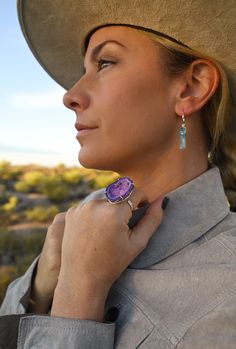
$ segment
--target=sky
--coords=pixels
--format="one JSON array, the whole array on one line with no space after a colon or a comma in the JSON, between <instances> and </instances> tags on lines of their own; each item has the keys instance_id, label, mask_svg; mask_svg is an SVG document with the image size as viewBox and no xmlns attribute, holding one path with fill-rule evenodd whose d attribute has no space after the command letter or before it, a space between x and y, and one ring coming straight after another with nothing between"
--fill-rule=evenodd
<instances>
[{"instance_id":1,"label":"sky","mask_svg":"<svg viewBox=\"0 0 236 349\"><path fill-rule=\"evenodd\" d=\"M50 78L36 60L27 45L22 35L18 21L16 7L16 0L0 1L0 40L1 46L0 53L0 77L1 81L0 88L0 160L7 160L14 164L22 164L35 163L47 166L52 166L61 163L68 165L80 165L78 161L78 154L80 146L75 137L76 133L74 126L75 118L75 114L64 106L62 102L63 95L66 91Z\"/></svg>"}]
</instances>

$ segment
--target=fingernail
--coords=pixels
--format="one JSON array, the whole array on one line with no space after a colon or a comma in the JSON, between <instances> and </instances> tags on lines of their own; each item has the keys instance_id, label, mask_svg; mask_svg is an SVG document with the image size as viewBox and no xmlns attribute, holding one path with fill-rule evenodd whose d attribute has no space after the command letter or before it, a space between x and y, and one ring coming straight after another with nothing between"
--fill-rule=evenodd
<instances>
[{"instance_id":1,"label":"fingernail","mask_svg":"<svg viewBox=\"0 0 236 349\"><path fill-rule=\"evenodd\" d=\"M166 196L165 198L164 196L164 198L161 205L162 209L165 210L165 208L166 208L168 204L170 199L168 199L170 198Z\"/></svg>"}]
</instances>

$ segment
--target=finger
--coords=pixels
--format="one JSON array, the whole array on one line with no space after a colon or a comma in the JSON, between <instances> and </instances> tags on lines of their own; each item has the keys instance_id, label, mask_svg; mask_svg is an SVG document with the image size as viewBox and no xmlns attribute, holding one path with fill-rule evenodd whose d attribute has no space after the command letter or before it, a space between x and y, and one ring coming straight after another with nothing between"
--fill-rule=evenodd
<instances>
[{"instance_id":1,"label":"finger","mask_svg":"<svg viewBox=\"0 0 236 349\"><path fill-rule=\"evenodd\" d=\"M94 201L92 200L87 201L89 202L81 202L77 204L70 207L69 208L65 213L65 221L67 217L78 213L80 210L82 208L87 205L90 201Z\"/></svg>"},{"instance_id":2,"label":"finger","mask_svg":"<svg viewBox=\"0 0 236 349\"><path fill-rule=\"evenodd\" d=\"M54 219L52 223L49 227L48 229L46 238L47 242L50 241L50 242L56 240L61 242L63 237L65 226L65 220L66 212L64 212L57 214L54 218Z\"/></svg>"},{"instance_id":3,"label":"finger","mask_svg":"<svg viewBox=\"0 0 236 349\"><path fill-rule=\"evenodd\" d=\"M60 212L62 213L58 213L54 218L52 224L60 223L65 222L65 218L66 212Z\"/></svg>"},{"instance_id":4,"label":"finger","mask_svg":"<svg viewBox=\"0 0 236 349\"><path fill-rule=\"evenodd\" d=\"M112 205L113 206L114 206L116 210L119 209L119 215L123 217L126 225L129 221L132 216L133 213L130 206L127 202L127 200L132 201L131 202L133 206L133 210L134 210L138 207L146 203L148 203L148 198L146 194L141 188L135 187L132 192L129 198L126 200L116 204Z\"/></svg>"},{"instance_id":5,"label":"finger","mask_svg":"<svg viewBox=\"0 0 236 349\"><path fill-rule=\"evenodd\" d=\"M130 239L132 242L131 246L132 245L134 249L134 254L139 254L147 245L151 237L156 230L160 224L162 220L163 214L162 204L164 197L162 196L157 199L153 202L151 203L144 216L132 230L130 230Z\"/></svg>"},{"instance_id":6,"label":"finger","mask_svg":"<svg viewBox=\"0 0 236 349\"><path fill-rule=\"evenodd\" d=\"M129 198L129 199L132 203L134 208L135 209L141 205L148 203L148 198L146 194L141 188L135 187Z\"/></svg>"}]
</instances>

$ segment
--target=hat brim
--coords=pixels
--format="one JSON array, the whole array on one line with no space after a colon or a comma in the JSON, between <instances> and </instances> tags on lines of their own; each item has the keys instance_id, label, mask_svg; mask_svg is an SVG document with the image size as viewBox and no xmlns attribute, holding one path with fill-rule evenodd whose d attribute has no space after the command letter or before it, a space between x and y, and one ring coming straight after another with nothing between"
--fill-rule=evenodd
<instances>
[{"instance_id":1,"label":"hat brim","mask_svg":"<svg viewBox=\"0 0 236 349\"><path fill-rule=\"evenodd\" d=\"M120 1L116 0L66 0L33 0L29 1L23 0L18 0L18 16L23 33L32 52L45 71L58 83L67 90L83 75L83 45L88 34L95 28L109 24L132 25L151 29L162 33L174 39L219 61L226 69L230 83L230 90L235 104L236 98L236 47L235 43L236 31L236 0L214 0L214 2L203 0L188 1L184 0L169 0L165 1L157 0L136 0L135 5L133 0Z\"/></svg>"}]
</instances>

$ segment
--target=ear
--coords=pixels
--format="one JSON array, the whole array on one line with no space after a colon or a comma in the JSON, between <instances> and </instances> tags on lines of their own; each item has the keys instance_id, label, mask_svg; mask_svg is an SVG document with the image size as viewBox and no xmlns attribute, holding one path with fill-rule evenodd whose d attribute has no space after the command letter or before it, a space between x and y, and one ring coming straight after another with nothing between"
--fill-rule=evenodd
<instances>
[{"instance_id":1,"label":"ear","mask_svg":"<svg viewBox=\"0 0 236 349\"><path fill-rule=\"evenodd\" d=\"M200 110L209 100L215 92L219 84L220 76L219 72L216 66L210 61L206 59L199 59L195 60L181 76L179 80L176 97L175 111L177 115L182 115L184 111L185 115L190 115L195 112Z\"/></svg>"}]
</instances>

